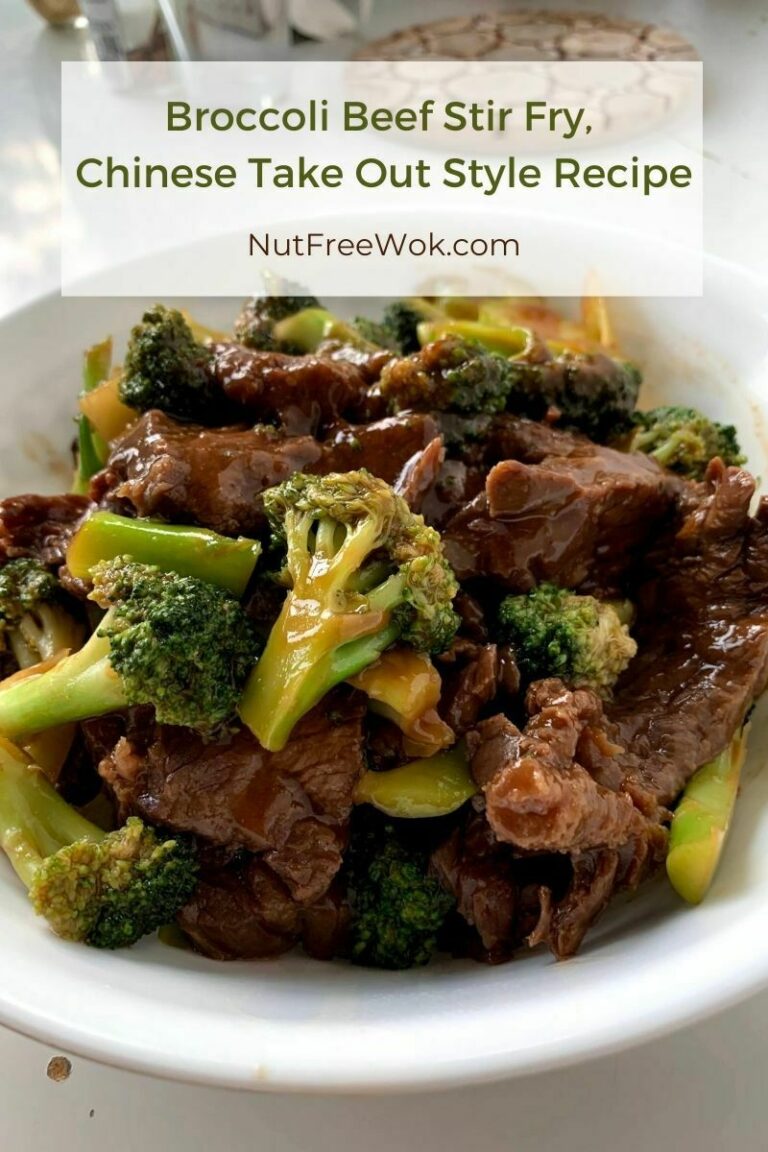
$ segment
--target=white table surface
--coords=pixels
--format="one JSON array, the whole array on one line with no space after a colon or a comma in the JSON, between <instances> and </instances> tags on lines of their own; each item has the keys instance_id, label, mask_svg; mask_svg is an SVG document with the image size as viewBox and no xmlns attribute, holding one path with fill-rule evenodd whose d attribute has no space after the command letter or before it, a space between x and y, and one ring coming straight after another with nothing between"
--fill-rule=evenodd
<instances>
[{"instance_id":1,"label":"white table surface","mask_svg":"<svg viewBox=\"0 0 768 1152\"><path fill-rule=\"evenodd\" d=\"M100 1066L73 1056L70 1077L59 1083L47 1078L46 1067L55 1050L0 1029L0 1149L4 1152L103 1152L106 1147L122 1152L195 1152L199 1149L321 1152L358 1146L368 1152L398 1149L539 1152L635 1152L675 1150L761 1152L768 1148L768 992L705 1023L634 1051L568 1070L483 1088L400 1098L313 1098L244 1094L162 1082ZM768 9L762 0L552 0L552 8L600 10L674 25L696 44L706 64L706 234L708 250L765 274L768 267L768 128ZM46 28L19 0L0 0L0 317L58 285L57 179L58 175L58 62L85 52L85 36ZM426 1L418 10L425 19L433 6ZM749 947L749 941L734 940L734 947Z\"/></svg>"}]
</instances>

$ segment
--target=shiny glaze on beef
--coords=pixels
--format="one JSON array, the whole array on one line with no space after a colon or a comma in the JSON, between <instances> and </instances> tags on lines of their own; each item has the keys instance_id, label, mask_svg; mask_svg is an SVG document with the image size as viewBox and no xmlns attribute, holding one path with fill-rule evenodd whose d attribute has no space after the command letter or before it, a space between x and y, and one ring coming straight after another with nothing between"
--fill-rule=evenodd
<instances>
[{"instance_id":1,"label":"shiny glaze on beef","mask_svg":"<svg viewBox=\"0 0 768 1152\"><path fill-rule=\"evenodd\" d=\"M273 428L205 428L177 422L158 410L144 414L113 446L106 469L94 478L91 491L95 501L121 510L181 523L194 522L228 535L258 533L265 525L261 493L299 471L321 472L346 471L362 466L393 483L407 463L435 438L436 425L430 416L405 413L363 426L335 423L323 444L309 435L286 436Z\"/></svg>"},{"instance_id":2,"label":"shiny glaze on beef","mask_svg":"<svg viewBox=\"0 0 768 1152\"><path fill-rule=\"evenodd\" d=\"M388 483L394 484L411 461L418 457L436 438L436 424L432 417L418 413L404 412L394 416L386 417L366 425L357 425L339 422L330 427L323 442L321 463L306 470L323 473L351 471L364 467Z\"/></svg>"},{"instance_id":3,"label":"shiny glaze on beef","mask_svg":"<svg viewBox=\"0 0 768 1152\"><path fill-rule=\"evenodd\" d=\"M479 794L433 832L430 868L457 901L442 943L456 952L497 963L522 948L546 944L557 957L570 956L616 892L634 888L664 860L669 809L696 768L725 747L768 680L768 501L750 516L755 481L745 472L714 462L700 485L682 481L643 456L621 453L555 426L507 414L485 417L388 411L374 384L390 353L373 354L328 342L315 355L296 357L223 345L214 348L214 375L242 426L204 428L177 422L159 411L146 413L112 445L107 467L93 482L93 500L127 513L201 524L230 535L265 533L262 492L298 471L325 473L365 467L396 487L410 506L443 532L447 555L464 584L456 603L462 623L456 642L435 660L443 679L440 713L467 745ZM301 721L283 752L269 754L242 728L211 744L189 731L155 725L152 709L136 709L82 725L78 746L98 769L119 810L198 838L202 881L179 920L196 949L218 958L272 956L301 943L312 956L344 954L349 920L342 867L355 783L366 766L384 770L406 759L402 734L390 721L366 714L364 697L341 688ZM497 600L508 591L524 592L543 580L605 596L629 595L638 609L632 629L640 650L609 701L553 680L535 682L523 698L514 652L494 642ZM0 503L0 559L30 554L60 566L69 536L90 504L85 498L22 496ZM282 590L271 584L252 596L246 608L264 636L279 608Z\"/></svg>"},{"instance_id":4,"label":"shiny glaze on beef","mask_svg":"<svg viewBox=\"0 0 768 1152\"><path fill-rule=\"evenodd\" d=\"M595 447L590 455L544 457L538 464L507 460L494 466L488 474L484 491L450 520L444 530L445 551L459 579L487 577L512 591L525 592L541 581L554 581L564 587L578 587L589 578L612 587L638 559L674 510L679 483L650 459Z\"/></svg>"},{"instance_id":5,"label":"shiny glaze on beef","mask_svg":"<svg viewBox=\"0 0 768 1152\"><path fill-rule=\"evenodd\" d=\"M151 739L137 742L123 735L98 768L116 800L121 819L132 813L177 831L194 834L233 853L242 850L255 854L284 882L293 900L303 905L313 903L325 894L341 864L354 787L364 768L362 723L364 708L362 697L340 688L300 721L284 750L270 754L243 728L227 740L209 744L187 729L158 726Z\"/></svg>"},{"instance_id":6,"label":"shiny glaze on beef","mask_svg":"<svg viewBox=\"0 0 768 1152\"><path fill-rule=\"evenodd\" d=\"M550 457L565 457L592 456L595 450L595 444L580 433L563 430L545 422L539 422L505 413L493 417L482 446L482 458L487 467L505 460L515 460L531 464L540 463Z\"/></svg>"},{"instance_id":7,"label":"shiny glaze on beef","mask_svg":"<svg viewBox=\"0 0 768 1152\"><path fill-rule=\"evenodd\" d=\"M315 435L330 421L355 415L365 400L371 379L371 371L368 365L347 358L316 355L294 356L279 352L255 351L232 344L213 346L212 373L227 399L248 410L255 421L270 423L277 421L288 435Z\"/></svg>"},{"instance_id":8,"label":"shiny glaze on beef","mask_svg":"<svg viewBox=\"0 0 768 1152\"><path fill-rule=\"evenodd\" d=\"M665 804L672 802L695 769L725 748L768 682L768 500L762 499L754 518L748 513L756 483L745 471L713 463L675 538L664 541L648 562L648 578L639 590L637 636L640 650L619 684L608 712L626 752L621 758L623 770L632 783Z\"/></svg>"},{"instance_id":9,"label":"shiny glaze on beef","mask_svg":"<svg viewBox=\"0 0 768 1152\"><path fill-rule=\"evenodd\" d=\"M502 683L502 664L498 647L493 644L479 644L459 636L448 652L439 658L438 665L442 679L442 689L440 703L440 713L444 721L453 729L457 736L462 736L477 723L484 708L494 700ZM520 685L512 680L505 686L512 686L514 695Z\"/></svg>"},{"instance_id":10,"label":"shiny glaze on beef","mask_svg":"<svg viewBox=\"0 0 768 1152\"><path fill-rule=\"evenodd\" d=\"M246 429L236 428L207 429L181 424L159 411L149 411L114 444L106 470L94 479L93 498L127 504L136 514L183 523L194 522L227 535L256 533L265 523L260 497L263 491L320 460L322 453L316 441L308 436L284 438L271 428Z\"/></svg>"},{"instance_id":11,"label":"shiny glaze on beef","mask_svg":"<svg viewBox=\"0 0 768 1152\"><path fill-rule=\"evenodd\" d=\"M411 509L416 512L421 512L425 499L434 488L441 471L445 456L445 450L441 436L435 436L424 448L415 453L407 460L394 482L394 488L406 501Z\"/></svg>"},{"instance_id":12,"label":"shiny glaze on beef","mask_svg":"<svg viewBox=\"0 0 768 1152\"><path fill-rule=\"evenodd\" d=\"M529 690L526 701L529 719L522 731L501 714L480 723L470 739L473 772L484 793L487 819L497 838L527 852L578 852L597 847L616 847L645 832L648 821L625 792L599 783L581 763L580 744L583 734L589 731L592 742L599 731L606 755L617 754L621 749L608 743L601 702L590 690L570 691L558 680L536 682Z\"/></svg>"},{"instance_id":13,"label":"shiny glaze on beef","mask_svg":"<svg viewBox=\"0 0 768 1152\"><path fill-rule=\"evenodd\" d=\"M71 494L67 495L41 496L29 494L6 498L0 502L0 563L20 557L33 557L47 566L59 566L63 561L68 543L79 523L91 506L91 502L87 497Z\"/></svg>"},{"instance_id":14,"label":"shiny glaze on beef","mask_svg":"<svg viewBox=\"0 0 768 1152\"><path fill-rule=\"evenodd\" d=\"M305 952L317 959L329 959L345 950L349 911L342 894L332 888L312 905L298 906L286 887L266 864L253 859L242 867L214 868L205 871L194 895L179 915L178 923L197 950L210 957L221 960L264 958L281 954L301 941Z\"/></svg>"}]
</instances>

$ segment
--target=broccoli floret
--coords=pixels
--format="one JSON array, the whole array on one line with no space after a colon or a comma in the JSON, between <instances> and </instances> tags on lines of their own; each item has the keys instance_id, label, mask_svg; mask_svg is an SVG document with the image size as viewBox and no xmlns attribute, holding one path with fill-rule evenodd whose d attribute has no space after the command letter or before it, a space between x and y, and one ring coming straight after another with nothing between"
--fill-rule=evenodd
<instances>
[{"instance_id":1,"label":"broccoli floret","mask_svg":"<svg viewBox=\"0 0 768 1152\"><path fill-rule=\"evenodd\" d=\"M454 905L454 900L428 872L428 852L405 843L392 824L378 821L358 812L353 822L352 837L346 860L346 872L351 909L350 956L354 963L388 969L403 969L426 964L436 949L438 932Z\"/></svg>"},{"instance_id":2,"label":"broccoli floret","mask_svg":"<svg viewBox=\"0 0 768 1152\"><path fill-rule=\"evenodd\" d=\"M419 307L418 301L403 300L394 302L386 307L381 321L373 321L364 317L357 317L354 324L364 338L381 347L389 349L403 356L417 352L421 346L418 333L418 326L425 318L425 311Z\"/></svg>"},{"instance_id":3,"label":"broccoli floret","mask_svg":"<svg viewBox=\"0 0 768 1152\"><path fill-rule=\"evenodd\" d=\"M481 346L451 336L427 345L420 351L406 358L392 360L383 368L378 388L395 412L406 409L465 413L475 415L501 412L505 409L513 378L511 362L503 356L486 350Z\"/></svg>"},{"instance_id":4,"label":"broccoli floret","mask_svg":"<svg viewBox=\"0 0 768 1152\"><path fill-rule=\"evenodd\" d=\"M432 819L452 814L478 793L479 788L471 773L466 747L463 741L448 751L430 751L423 756L385 770L378 768L366 770L355 784L354 805L368 804L392 817L413 820Z\"/></svg>"},{"instance_id":5,"label":"broccoli floret","mask_svg":"<svg viewBox=\"0 0 768 1152\"><path fill-rule=\"evenodd\" d=\"M126 947L171 920L192 895L197 879L197 856L191 840L176 838L165 840L135 816L115 832L105 832L82 816L57 793L39 768L27 764L19 751L5 741L0 741L0 844L27 890L34 908L59 936L104 948Z\"/></svg>"},{"instance_id":6,"label":"broccoli floret","mask_svg":"<svg viewBox=\"0 0 768 1152\"><path fill-rule=\"evenodd\" d=\"M641 375L635 366L600 353L577 353L564 351L551 358L540 361L517 359L512 361L508 410L535 419L542 419L551 408L559 412L561 425L580 430L596 442L602 442L629 428L640 388Z\"/></svg>"},{"instance_id":7,"label":"broccoli floret","mask_svg":"<svg viewBox=\"0 0 768 1152\"><path fill-rule=\"evenodd\" d=\"M544 583L524 595L509 596L502 601L498 614L498 631L503 642L511 644L522 675L527 682L555 676L571 684L590 687L602 695L608 695L619 676L636 653L637 645L629 634L628 621L631 617L631 609L628 604L601 602L589 595L582 595Z\"/></svg>"},{"instance_id":8,"label":"broccoli floret","mask_svg":"<svg viewBox=\"0 0 768 1152\"><path fill-rule=\"evenodd\" d=\"M735 427L712 421L695 409L677 406L668 406L634 414L635 427L628 441L628 450L646 453L667 468L694 479L702 478L711 459L719 456L727 466L744 464L746 458L741 452Z\"/></svg>"},{"instance_id":9,"label":"broccoli floret","mask_svg":"<svg viewBox=\"0 0 768 1152\"><path fill-rule=\"evenodd\" d=\"M490 414L484 414L473 416L454 413L438 413L437 420L440 433L449 458L457 454L463 459L463 454L471 453L486 442L493 428L494 417Z\"/></svg>"},{"instance_id":10,"label":"broccoli floret","mask_svg":"<svg viewBox=\"0 0 768 1152\"><path fill-rule=\"evenodd\" d=\"M160 409L179 419L207 421L216 405L221 406L222 395L214 386L210 370L212 354L208 347L196 341L188 324L180 312L158 305L144 313L141 323L132 328L119 389L120 400L129 407L143 411L154 408Z\"/></svg>"},{"instance_id":11,"label":"broccoli floret","mask_svg":"<svg viewBox=\"0 0 768 1152\"><path fill-rule=\"evenodd\" d=\"M232 349L239 349L239 369L246 375L250 369L259 377L265 366L263 350L242 348L233 343L206 344L198 342L182 313L158 306L144 315L142 322L133 329L119 385L119 400L132 410L160 409L177 419L213 425L242 420L242 408L228 396L219 374L222 361ZM310 307L273 322L271 339L275 349L297 355L314 352L327 341L345 344L365 353L380 353L381 349L365 340L353 326L320 307Z\"/></svg>"},{"instance_id":12,"label":"broccoli floret","mask_svg":"<svg viewBox=\"0 0 768 1152\"><path fill-rule=\"evenodd\" d=\"M41 661L49 660L57 653L78 647L82 636L82 629L63 605L61 592L54 576L35 560L23 558L10 561L0 570L0 646L7 644L20 668L27 668Z\"/></svg>"},{"instance_id":13,"label":"broccoli floret","mask_svg":"<svg viewBox=\"0 0 768 1152\"><path fill-rule=\"evenodd\" d=\"M235 322L234 330L235 338L241 343L250 348L270 351L275 350L291 353L299 352L299 348L277 338L273 330L277 323L305 309L314 309L320 306L316 298L309 296L268 296L266 297L255 297L246 302Z\"/></svg>"},{"instance_id":14,"label":"broccoli floret","mask_svg":"<svg viewBox=\"0 0 768 1152\"><path fill-rule=\"evenodd\" d=\"M282 749L297 721L337 683L361 672L397 639L419 650L440 652L448 646L459 622L451 604L458 585L443 555L440 537L385 482L362 470L319 477L299 474L264 494L264 505L274 533L287 547L285 578L290 588L262 655L248 683L240 707L240 716L267 749Z\"/></svg>"},{"instance_id":15,"label":"broccoli floret","mask_svg":"<svg viewBox=\"0 0 768 1152\"><path fill-rule=\"evenodd\" d=\"M354 327L361 337L374 346L401 354L401 350L393 333L388 329L383 321L375 321L367 317L357 316L354 321Z\"/></svg>"},{"instance_id":16,"label":"broccoli floret","mask_svg":"<svg viewBox=\"0 0 768 1152\"><path fill-rule=\"evenodd\" d=\"M5 626L16 622L29 612L44 604L54 601L58 593L58 584L53 574L36 560L28 558L21 558L8 562L0 571L0 618Z\"/></svg>"},{"instance_id":17,"label":"broccoli floret","mask_svg":"<svg viewBox=\"0 0 768 1152\"><path fill-rule=\"evenodd\" d=\"M246 615L237 600L223 590L197 579L166 572L122 558L97 565L92 574L94 588L90 598L109 611L83 648L41 674L10 685L0 692L0 733L13 741L70 721L82 720L136 704L153 704L160 723L190 726L207 735L233 719L239 693L257 655L255 638Z\"/></svg>"}]
</instances>

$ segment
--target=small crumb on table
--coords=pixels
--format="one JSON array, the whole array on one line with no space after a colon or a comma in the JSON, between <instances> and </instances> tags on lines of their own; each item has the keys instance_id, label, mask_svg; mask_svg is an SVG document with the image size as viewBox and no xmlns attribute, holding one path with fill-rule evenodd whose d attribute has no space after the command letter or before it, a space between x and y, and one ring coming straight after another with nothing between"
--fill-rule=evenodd
<instances>
[{"instance_id":1,"label":"small crumb on table","mask_svg":"<svg viewBox=\"0 0 768 1152\"><path fill-rule=\"evenodd\" d=\"M51 1058L48 1063L46 1071L48 1078L57 1083L67 1080L70 1075L72 1066L70 1060L64 1056L59 1055Z\"/></svg>"}]
</instances>

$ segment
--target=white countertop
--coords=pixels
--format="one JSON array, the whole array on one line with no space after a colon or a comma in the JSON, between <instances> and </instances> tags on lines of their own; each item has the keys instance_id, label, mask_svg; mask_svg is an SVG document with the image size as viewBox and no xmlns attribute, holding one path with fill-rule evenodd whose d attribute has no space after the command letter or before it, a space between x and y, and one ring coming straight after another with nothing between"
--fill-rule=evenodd
<instances>
[{"instance_id":1,"label":"white countertop","mask_svg":"<svg viewBox=\"0 0 768 1152\"><path fill-rule=\"evenodd\" d=\"M768 1057L768 997L767 993L708 1022L638 1050L573 1069L496 1086L402 1098L330 1099L251 1095L159 1082L73 1058L69 1079L54 1083L45 1072L54 1050L0 1029L0 1148L9 1152L102 1152L111 1145L121 1152L193 1152L207 1148L316 1152L359 1146L369 1152L418 1149L433 1152L470 1147L476 1152L515 1148L515 1152L638 1152L696 1148L696 1152L762 1152L768 1145L768 1095L764 1084ZM768 154L764 148L768 109L768 12L762 0L582 0L551 0L553 9L589 8L673 25L698 47L706 65L706 236L708 250L765 274L768 267ZM58 285L58 60L82 56L84 35L45 28L20 0L0 0L0 316ZM426 19L431 6L425 2L418 11ZM749 941L734 941L734 947L749 947Z\"/></svg>"}]
</instances>

